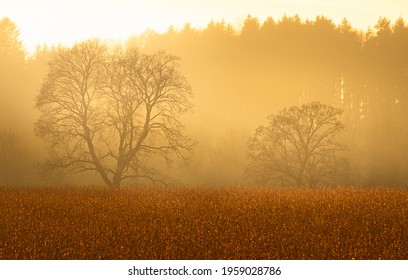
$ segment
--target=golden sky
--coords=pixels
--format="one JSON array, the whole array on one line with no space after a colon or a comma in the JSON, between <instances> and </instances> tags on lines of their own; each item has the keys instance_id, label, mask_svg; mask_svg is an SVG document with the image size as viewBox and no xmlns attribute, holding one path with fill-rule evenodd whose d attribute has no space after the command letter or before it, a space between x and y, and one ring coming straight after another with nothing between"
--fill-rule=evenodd
<instances>
[{"instance_id":1,"label":"golden sky","mask_svg":"<svg viewBox=\"0 0 408 280\"><path fill-rule=\"evenodd\" d=\"M139 34L148 28L161 32L166 30L171 24L180 29L185 23L190 22L193 27L205 27L211 19L218 21L222 19L238 27L249 13L263 21L268 15L278 19L285 14L290 15L298 14L304 19L313 19L318 15L326 15L337 23L345 16L357 28L364 29L375 24L380 16L385 16L392 20L401 16L408 21L408 0L285 0L34 0L0 0L0 18L8 15L19 27L24 44L29 51L33 51L37 44L69 44L86 38L99 37L105 39L119 40L128 38L131 34Z\"/></svg>"}]
</instances>

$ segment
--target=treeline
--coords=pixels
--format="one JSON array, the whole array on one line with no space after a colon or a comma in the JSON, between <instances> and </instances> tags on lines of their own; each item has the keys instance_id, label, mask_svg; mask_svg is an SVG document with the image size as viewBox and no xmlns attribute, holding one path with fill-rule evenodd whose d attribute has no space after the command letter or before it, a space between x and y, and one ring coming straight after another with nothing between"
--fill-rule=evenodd
<instances>
[{"instance_id":1,"label":"treeline","mask_svg":"<svg viewBox=\"0 0 408 280\"><path fill-rule=\"evenodd\" d=\"M170 28L166 34L146 33L142 43L147 48L165 48L181 57L197 98L196 106L200 109L203 125L209 121L216 125L223 121L221 128L233 124L251 134L258 123L266 122L265 116L286 107L316 101L344 109L343 121L346 128L343 141L348 146L349 172L346 184L369 185L377 184L392 185L406 185L408 170L408 125L406 121L408 112L408 26L402 18L392 22L386 18L380 18L375 26L364 32L357 30L345 19L337 26L332 20L322 16L310 21L302 21L299 16L285 17L278 20L269 18L262 22L248 15L240 31L225 22L212 22L203 30L192 29L188 23L182 30L176 31ZM214 130L209 125L206 131ZM237 149L234 154L241 154Z\"/></svg>"},{"instance_id":2,"label":"treeline","mask_svg":"<svg viewBox=\"0 0 408 280\"><path fill-rule=\"evenodd\" d=\"M298 16L285 16L280 19L269 18L262 22L254 17L248 16L239 30L224 22L210 22L206 28L196 29L187 24L180 30L170 27L167 32L161 34L151 31L129 39L126 45L140 47L146 52L162 49L181 57L182 71L192 86L194 94L195 113L185 119L187 131L197 142L194 156L189 169L169 171L183 183L214 184L243 183L245 178L244 170L248 163L247 142L257 126L266 122L266 116L289 106L318 101L344 110L343 119L345 130L342 136L342 142L347 145L348 173L343 184L366 185L405 185L408 178L408 125L406 121L408 110L408 26L401 18L394 22L381 17L375 26L365 31L356 30L345 18L339 25L324 16L305 21ZM13 128L21 126L34 139L31 128L38 116L33 107L33 101L47 72L47 64L54 51L52 47L39 47L34 55L28 57L18 36L18 29L14 26L13 32L3 26L15 24L4 18L0 25L0 56L2 60L0 65L1 81L0 88L2 127L7 123L16 123Z\"/></svg>"},{"instance_id":3,"label":"treeline","mask_svg":"<svg viewBox=\"0 0 408 280\"><path fill-rule=\"evenodd\" d=\"M53 48L43 47L38 47L37 51L35 55L30 55L24 47L24 43L20 39L19 29L13 21L7 17L0 20L0 185L28 185L50 183L54 183L60 181L54 176L49 176L45 181L39 165L46 154L45 148L42 142L34 136L34 123L40 114L34 109L34 101L43 80L47 72L47 64L52 55Z\"/></svg>"}]
</instances>

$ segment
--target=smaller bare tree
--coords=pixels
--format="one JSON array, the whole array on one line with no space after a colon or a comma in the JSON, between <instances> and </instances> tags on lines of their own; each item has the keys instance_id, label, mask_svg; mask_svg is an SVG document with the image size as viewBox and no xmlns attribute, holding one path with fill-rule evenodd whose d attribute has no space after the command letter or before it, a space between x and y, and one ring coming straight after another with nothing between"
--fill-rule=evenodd
<instances>
[{"instance_id":1,"label":"smaller bare tree","mask_svg":"<svg viewBox=\"0 0 408 280\"><path fill-rule=\"evenodd\" d=\"M268 117L269 122L268 126L261 126L257 129L253 138L249 142L249 148L251 163L247 171L249 176L257 183L299 186L314 186L324 183L331 183L336 176L342 173L344 169L344 159L340 156L345 147L336 141L336 137L343 128L340 118L342 110L323 104L315 102L299 107L295 106L285 109L274 115Z\"/></svg>"}]
</instances>

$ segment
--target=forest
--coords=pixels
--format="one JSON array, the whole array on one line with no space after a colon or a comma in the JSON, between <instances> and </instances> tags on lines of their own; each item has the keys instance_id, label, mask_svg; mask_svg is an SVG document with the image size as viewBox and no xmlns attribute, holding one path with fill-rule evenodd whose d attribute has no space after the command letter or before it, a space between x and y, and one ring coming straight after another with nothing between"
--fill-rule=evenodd
<instances>
[{"instance_id":1,"label":"forest","mask_svg":"<svg viewBox=\"0 0 408 280\"><path fill-rule=\"evenodd\" d=\"M276 19L271 17L262 22L255 17L248 16L239 29L224 21L208 23L207 27L201 29L193 28L188 23L180 30L171 26L163 33L147 30L143 34L131 37L125 42L99 42L108 49L138 50L148 56L163 51L178 59L180 72L191 87L192 110L183 114L180 118L185 134L193 143L188 162L179 159L165 160L155 157L148 159L151 166L160 171L171 183L208 186L253 184L248 178L249 154L249 142L258 127L267 124L267 116L280 112L286 108L317 102L341 110L339 117L343 128L337 136L338 143L345 147L341 152L344 159L344 174L325 184L350 186L405 186L408 179L408 125L406 121L408 109L408 24L401 18L393 22L386 18L380 18L375 26L366 30L357 30L345 18L339 25L323 15L311 20L303 20L296 15ZM44 164L53 152L35 128L41 115L38 105L41 92L59 55L65 51L73 50L76 46L38 46L34 53L28 53L19 37L18 25L8 18L2 18L0 25L0 185L14 186L66 184L103 184L103 180L94 171L68 173L63 169L49 171Z\"/></svg>"}]
</instances>

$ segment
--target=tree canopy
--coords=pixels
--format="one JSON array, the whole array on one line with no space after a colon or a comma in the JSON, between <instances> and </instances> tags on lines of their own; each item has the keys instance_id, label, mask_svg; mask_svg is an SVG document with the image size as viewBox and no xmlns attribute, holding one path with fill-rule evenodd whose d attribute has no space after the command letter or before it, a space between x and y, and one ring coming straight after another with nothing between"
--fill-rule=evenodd
<instances>
[{"instance_id":1,"label":"tree canopy","mask_svg":"<svg viewBox=\"0 0 408 280\"><path fill-rule=\"evenodd\" d=\"M4 59L6 57L10 57L15 58L20 60L25 58L25 53L22 42L19 38L20 33L15 23L8 18L9 17L5 17L0 20L0 58Z\"/></svg>"},{"instance_id":2,"label":"tree canopy","mask_svg":"<svg viewBox=\"0 0 408 280\"><path fill-rule=\"evenodd\" d=\"M300 106L293 106L268 117L268 126L260 126L249 143L251 162L248 172L254 181L258 183L278 185L305 186L315 186L319 184L332 184L335 177L344 171L344 162L339 156L345 148L336 141L336 137L343 128L340 118L342 111L333 107L315 102Z\"/></svg>"}]
</instances>

